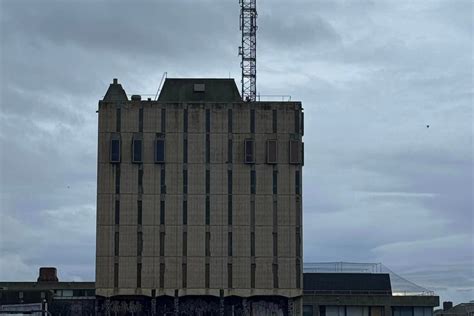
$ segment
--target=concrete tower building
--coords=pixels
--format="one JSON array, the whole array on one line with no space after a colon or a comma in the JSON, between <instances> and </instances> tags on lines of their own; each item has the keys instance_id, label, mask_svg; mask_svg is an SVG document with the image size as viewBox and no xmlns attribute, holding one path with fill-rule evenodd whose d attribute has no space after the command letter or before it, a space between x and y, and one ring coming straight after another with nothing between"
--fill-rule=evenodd
<instances>
[{"instance_id":1,"label":"concrete tower building","mask_svg":"<svg viewBox=\"0 0 474 316\"><path fill-rule=\"evenodd\" d=\"M297 315L301 314L302 280L302 219L303 111L301 102L243 102L233 79L166 79L157 101L141 100L141 96L132 96L130 101L121 85L114 79L105 96L99 103L96 293L101 299L96 306L99 313L105 315L115 309L147 315L173 313L177 315L250 315Z\"/></svg>"}]
</instances>

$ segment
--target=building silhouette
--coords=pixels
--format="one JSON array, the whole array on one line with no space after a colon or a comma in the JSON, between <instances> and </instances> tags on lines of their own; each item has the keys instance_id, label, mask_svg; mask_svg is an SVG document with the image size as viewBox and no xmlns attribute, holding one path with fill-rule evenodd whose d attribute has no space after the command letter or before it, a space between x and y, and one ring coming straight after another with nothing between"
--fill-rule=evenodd
<instances>
[{"instance_id":1,"label":"building silhouette","mask_svg":"<svg viewBox=\"0 0 474 316\"><path fill-rule=\"evenodd\" d=\"M96 282L99 310L106 313L116 301L137 301L146 309L157 314L169 312L190 314L225 315L276 313L280 315L299 315L302 308L302 222L303 110L300 102L243 102L233 79L166 79L158 99L141 100L141 96L133 95L130 99L115 78L99 106Z\"/></svg>"}]
</instances>

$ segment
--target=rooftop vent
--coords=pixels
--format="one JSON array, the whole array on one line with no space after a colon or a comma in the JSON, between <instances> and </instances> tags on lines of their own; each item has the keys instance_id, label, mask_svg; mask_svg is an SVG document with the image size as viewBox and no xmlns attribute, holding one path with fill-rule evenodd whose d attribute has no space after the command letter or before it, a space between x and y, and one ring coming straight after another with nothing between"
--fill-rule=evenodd
<instances>
[{"instance_id":1,"label":"rooftop vent","mask_svg":"<svg viewBox=\"0 0 474 316\"><path fill-rule=\"evenodd\" d=\"M205 84L194 84L194 92L205 92Z\"/></svg>"},{"instance_id":2,"label":"rooftop vent","mask_svg":"<svg viewBox=\"0 0 474 316\"><path fill-rule=\"evenodd\" d=\"M141 101L141 95L132 95L131 98L132 101Z\"/></svg>"},{"instance_id":3,"label":"rooftop vent","mask_svg":"<svg viewBox=\"0 0 474 316\"><path fill-rule=\"evenodd\" d=\"M39 271L39 275L37 281L38 282L58 282L57 271L58 270L54 267L40 267Z\"/></svg>"}]
</instances>

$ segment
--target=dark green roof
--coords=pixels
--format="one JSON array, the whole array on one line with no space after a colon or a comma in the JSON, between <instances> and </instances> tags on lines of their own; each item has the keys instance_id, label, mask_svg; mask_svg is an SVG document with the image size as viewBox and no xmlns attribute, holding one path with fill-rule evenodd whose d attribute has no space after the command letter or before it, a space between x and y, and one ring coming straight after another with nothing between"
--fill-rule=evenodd
<instances>
[{"instance_id":1,"label":"dark green roof","mask_svg":"<svg viewBox=\"0 0 474 316\"><path fill-rule=\"evenodd\" d=\"M234 79L210 79L198 78L194 79L190 78L183 79L167 78L161 90L158 100L160 102L237 102L241 101L241 97L236 85Z\"/></svg>"}]
</instances>

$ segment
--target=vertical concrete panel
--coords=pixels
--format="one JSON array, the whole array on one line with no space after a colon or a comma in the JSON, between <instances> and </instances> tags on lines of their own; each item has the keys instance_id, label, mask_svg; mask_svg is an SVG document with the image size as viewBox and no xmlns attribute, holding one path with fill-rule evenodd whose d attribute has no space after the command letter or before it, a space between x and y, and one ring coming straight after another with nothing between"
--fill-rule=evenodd
<instances>
[{"instance_id":1,"label":"vertical concrete panel","mask_svg":"<svg viewBox=\"0 0 474 316\"><path fill-rule=\"evenodd\" d=\"M139 107L135 105L131 105L126 107L122 107L121 119L122 121L122 127L121 129L122 133L129 133L138 132L139 118Z\"/></svg>"},{"instance_id":2,"label":"vertical concrete panel","mask_svg":"<svg viewBox=\"0 0 474 316\"><path fill-rule=\"evenodd\" d=\"M134 195L128 194L123 194L122 196L121 194L120 207L120 225L137 225L137 196L133 194Z\"/></svg>"},{"instance_id":3,"label":"vertical concrete panel","mask_svg":"<svg viewBox=\"0 0 474 316\"><path fill-rule=\"evenodd\" d=\"M164 277L165 285L165 289L173 289L180 288L181 286L181 274L180 276L181 266L180 261L178 258L174 257L166 257L165 260L165 272Z\"/></svg>"},{"instance_id":4,"label":"vertical concrete panel","mask_svg":"<svg viewBox=\"0 0 474 316\"><path fill-rule=\"evenodd\" d=\"M250 287L250 259L251 258L248 257L244 258L233 258L233 287L239 289L249 289Z\"/></svg>"},{"instance_id":5,"label":"vertical concrete panel","mask_svg":"<svg viewBox=\"0 0 474 316\"><path fill-rule=\"evenodd\" d=\"M115 193L115 166L109 163L101 163L99 164L98 173L98 193L104 193L111 194Z\"/></svg>"},{"instance_id":6,"label":"vertical concrete panel","mask_svg":"<svg viewBox=\"0 0 474 316\"><path fill-rule=\"evenodd\" d=\"M256 260L255 287L258 289L272 289L273 287L273 281L272 262L272 258L256 258Z\"/></svg>"},{"instance_id":7,"label":"vertical concrete panel","mask_svg":"<svg viewBox=\"0 0 474 316\"><path fill-rule=\"evenodd\" d=\"M233 226L233 255L236 257L250 257L250 227L248 226L235 226L237 225Z\"/></svg>"},{"instance_id":8,"label":"vertical concrete panel","mask_svg":"<svg viewBox=\"0 0 474 316\"><path fill-rule=\"evenodd\" d=\"M192 164L188 164L188 194L192 195L197 194L205 194L205 169L203 165Z\"/></svg>"},{"instance_id":9,"label":"vertical concrete panel","mask_svg":"<svg viewBox=\"0 0 474 316\"><path fill-rule=\"evenodd\" d=\"M290 247L294 249L294 243L293 245L291 244L290 231L295 231L289 226L279 226L278 229L278 256L280 257L287 258L291 256Z\"/></svg>"},{"instance_id":10,"label":"vertical concrete panel","mask_svg":"<svg viewBox=\"0 0 474 316\"><path fill-rule=\"evenodd\" d=\"M270 106L264 105L266 106L260 106L256 108L256 133L272 133L272 110Z\"/></svg>"},{"instance_id":11,"label":"vertical concrete panel","mask_svg":"<svg viewBox=\"0 0 474 316\"><path fill-rule=\"evenodd\" d=\"M201 258L188 258L187 263L187 281L188 288L193 289L203 289L205 286L205 260L202 256Z\"/></svg>"},{"instance_id":12,"label":"vertical concrete panel","mask_svg":"<svg viewBox=\"0 0 474 316\"><path fill-rule=\"evenodd\" d=\"M99 247L97 247L97 249L96 253L97 257L102 257L113 256L114 254L114 243L113 245L114 237L114 226L106 225L99 225L98 227L97 236L97 240L100 241Z\"/></svg>"},{"instance_id":13,"label":"vertical concrete panel","mask_svg":"<svg viewBox=\"0 0 474 316\"><path fill-rule=\"evenodd\" d=\"M278 134L278 142L277 147L278 155L277 160L279 164L279 166L283 164L284 165L288 165L289 161L289 143L290 137L286 134Z\"/></svg>"},{"instance_id":14,"label":"vertical concrete panel","mask_svg":"<svg viewBox=\"0 0 474 316\"><path fill-rule=\"evenodd\" d=\"M155 158L155 141L156 137L155 133L143 133L143 163L146 164L154 164Z\"/></svg>"},{"instance_id":15,"label":"vertical concrete panel","mask_svg":"<svg viewBox=\"0 0 474 316\"><path fill-rule=\"evenodd\" d=\"M213 164L223 164L227 163L227 158L228 134L210 134L210 162Z\"/></svg>"},{"instance_id":16,"label":"vertical concrete panel","mask_svg":"<svg viewBox=\"0 0 474 316\"><path fill-rule=\"evenodd\" d=\"M138 165L132 164L122 163L120 167L120 194L127 194L138 193Z\"/></svg>"},{"instance_id":17,"label":"vertical concrete panel","mask_svg":"<svg viewBox=\"0 0 474 316\"><path fill-rule=\"evenodd\" d=\"M233 198L233 210L232 215L233 221L233 225L246 225L246 226L250 225L250 195L235 195L234 193Z\"/></svg>"},{"instance_id":18,"label":"vertical concrete panel","mask_svg":"<svg viewBox=\"0 0 474 316\"><path fill-rule=\"evenodd\" d=\"M108 256L100 256L96 255L96 288L113 288L113 271L111 271L113 266L113 258Z\"/></svg>"},{"instance_id":19,"label":"vertical concrete panel","mask_svg":"<svg viewBox=\"0 0 474 316\"><path fill-rule=\"evenodd\" d=\"M120 233L119 238L120 242L119 247L119 251L120 257L133 256L137 255L137 226L120 225Z\"/></svg>"},{"instance_id":20,"label":"vertical concrete panel","mask_svg":"<svg viewBox=\"0 0 474 316\"><path fill-rule=\"evenodd\" d=\"M192 195L188 196L188 225L205 225L205 196L203 195Z\"/></svg>"},{"instance_id":21,"label":"vertical concrete panel","mask_svg":"<svg viewBox=\"0 0 474 316\"><path fill-rule=\"evenodd\" d=\"M271 226L258 226L255 231L255 257L273 257L273 237L272 233L273 227ZM270 266L271 269L271 263Z\"/></svg>"},{"instance_id":22,"label":"vertical concrete panel","mask_svg":"<svg viewBox=\"0 0 474 316\"><path fill-rule=\"evenodd\" d=\"M290 272L291 266L291 262L294 262L294 259L286 258L279 258L278 261L278 271L279 283L279 287L283 289L289 289L293 287L291 281L295 279L295 273L291 273L293 272L295 267Z\"/></svg>"},{"instance_id":23,"label":"vertical concrete panel","mask_svg":"<svg viewBox=\"0 0 474 316\"><path fill-rule=\"evenodd\" d=\"M181 195L172 195L168 194L166 197L165 214L165 221L167 225L170 225L177 226L182 224L182 199Z\"/></svg>"},{"instance_id":24,"label":"vertical concrete panel","mask_svg":"<svg viewBox=\"0 0 474 316\"><path fill-rule=\"evenodd\" d=\"M188 249L188 257L203 257L205 254L205 226L188 226L188 243L187 241Z\"/></svg>"},{"instance_id":25,"label":"vertical concrete panel","mask_svg":"<svg viewBox=\"0 0 474 316\"><path fill-rule=\"evenodd\" d=\"M290 202L290 198L289 195L282 195L278 196L277 212L278 220L278 225L288 225L289 223Z\"/></svg>"},{"instance_id":26,"label":"vertical concrete panel","mask_svg":"<svg viewBox=\"0 0 474 316\"><path fill-rule=\"evenodd\" d=\"M273 226L273 197L270 195L257 195L255 198L256 203L255 212L255 225L258 226L266 225L267 226Z\"/></svg>"},{"instance_id":27,"label":"vertical concrete panel","mask_svg":"<svg viewBox=\"0 0 474 316\"><path fill-rule=\"evenodd\" d=\"M182 163L183 159L183 137L181 133L166 133L165 140L165 159L166 163Z\"/></svg>"},{"instance_id":28,"label":"vertical concrete panel","mask_svg":"<svg viewBox=\"0 0 474 316\"><path fill-rule=\"evenodd\" d=\"M154 289L158 287L155 283L155 259L152 257L143 257L142 260L142 277L141 282L142 288L149 289Z\"/></svg>"},{"instance_id":29,"label":"vertical concrete panel","mask_svg":"<svg viewBox=\"0 0 474 316\"><path fill-rule=\"evenodd\" d=\"M156 193L155 184L155 165L153 164L143 164L143 186L142 184L144 194L154 194L155 191Z\"/></svg>"},{"instance_id":30,"label":"vertical concrete panel","mask_svg":"<svg viewBox=\"0 0 474 316\"><path fill-rule=\"evenodd\" d=\"M188 133L188 163L191 164L201 164L205 163L205 134Z\"/></svg>"},{"instance_id":31,"label":"vertical concrete panel","mask_svg":"<svg viewBox=\"0 0 474 316\"><path fill-rule=\"evenodd\" d=\"M166 257L170 256L172 257L181 256L182 252L181 245L182 240L181 231L180 227L176 226L168 226L167 224L166 228L165 241L165 255Z\"/></svg>"},{"instance_id":32,"label":"vertical concrete panel","mask_svg":"<svg viewBox=\"0 0 474 316\"><path fill-rule=\"evenodd\" d=\"M211 195L210 200L210 224L213 225L227 225L227 195Z\"/></svg>"},{"instance_id":33,"label":"vertical concrete panel","mask_svg":"<svg viewBox=\"0 0 474 316\"><path fill-rule=\"evenodd\" d=\"M152 168L153 168L154 186L154 194L156 195L160 195L161 193L161 184L162 186L161 179L161 172L162 164L154 164Z\"/></svg>"},{"instance_id":34,"label":"vertical concrete panel","mask_svg":"<svg viewBox=\"0 0 474 316\"><path fill-rule=\"evenodd\" d=\"M211 113L211 133L213 134L224 133L228 133L228 122L227 109L227 105L220 104L216 104L212 106Z\"/></svg>"},{"instance_id":35,"label":"vertical concrete panel","mask_svg":"<svg viewBox=\"0 0 474 316\"><path fill-rule=\"evenodd\" d=\"M188 105L188 132L191 133L205 133L205 112L204 105L202 104L191 104L193 105ZM212 122L212 117L211 120Z\"/></svg>"},{"instance_id":36,"label":"vertical concrete panel","mask_svg":"<svg viewBox=\"0 0 474 316\"><path fill-rule=\"evenodd\" d=\"M256 172L256 190L257 194L261 195L265 194L268 195L272 195L273 191L273 165L262 164L261 165L257 165L255 166Z\"/></svg>"},{"instance_id":37,"label":"vertical concrete panel","mask_svg":"<svg viewBox=\"0 0 474 316\"><path fill-rule=\"evenodd\" d=\"M290 107L286 107L281 109L278 111L278 133L289 134L290 134L294 133L295 129L294 114L294 110Z\"/></svg>"},{"instance_id":38,"label":"vertical concrete panel","mask_svg":"<svg viewBox=\"0 0 474 316\"><path fill-rule=\"evenodd\" d=\"M144 108L143 113L143 132L146 133L154 133L161 130L159 125L160 121L158 114L159 115L161 110L157 107L153 105L152 106L152 102L147 102L145 106L142 108Z\"/></svg>"},{"instance_id":39,"label":"vertical concrete panel","mask_svg":"<svg viewBox=\"0 0 474 316\"><path fill-rule=\"evenodd\" d=\"M294 182L294 172L293 174L293 178L291 177L292 175L289 165L283 165L279 164L278 167L278 194L281 195L286 195L294 193L295 192L290 192L290 181L293 180Z\"/></svg>"},{"instance_id":40,"label":"vertical concrete panel","mask_svg":"<svg viewBox=\"0 0 474 316\"><path fill-rule=\"evenodd\" d=\"M250 131L250 109L248 105L246 104L238 104L234 106L233 113L233 123L234 133L249 133Z\"/></svg>"},{"instance_id":41,"label":"vertical concrete panel","mask_svg":"<svg viewBox=\"0 0 474 316\"><path fill-rule=\"evenodd\" d=\"M181 194L183 191L182 172L182 166L181 164L171 163L167 163L166 165L165 163L166 173L166 181L165 179L166 187L166 193L169 194L176 194L174 195Z\"/></svg>"},{"instance_id":42,"label":"vertical concrete panel","mask_svg":"<svg viewBox=\"0 0 474 316\"><path fill-rule=\"evenodd\" d=\"M109 163L110 161L110 142L111 134L109 133L99 133L98 142L98 162L101 163Z\"/></svg>"},{"instance_id":43,"label":"vertical concrete panel","mask_svg":"<svg viewBox=\"0 0 474 316\"><path fill-rule=\"evenodd\" d=\"M246 194L250 194L250 166L246 165L234 165L233 174L233 194L238 195Z\"/></svg>"},{"instance_id":44,"label":"vertical concrete panel","mask_svg":"<svg viewBox=\"0 0 474 316\"><path fill-rule=\"evenodd\" d=\"M227 256L227 243L224 244L224 234L228 235L227 234L227 230L223 231L224 227L222 226L210 226L210 232L211 236L210 245L210 253L211 257L222 257ZM227 236L225 236L225 237L227 241Z\"/></svg>"},{"instance_id":45,"label":"vertical concrete panel","mask_svg":"<svg viewBox=\"0 0 474 316\"><path fill-rule=\"evenodd\" d=\"M137 257L125 257L121 256L119 259L119 288L136 288L136 277Z\"/></svg>"},{"instance_id":46,"label":"vertical concrete panel","mask_svg":"<svg viewBox=\"0 0 474 316\"><path fill-rule=\"evenodd\" d=\"M170 105L166 106L166 133L173 133L182 132L183 130L183 110L181 105Z\"/></svg>"},{"instance_id":47,"label":"vertical concrete panel","mask_svg":"<svg viewBox=\"0 0 474 316\"><path fill-rule=\"evenodd\" d=\"M145 257L152 257L156 255L155 252L154 246L155 240L155 227L153 226L143 226L142 228L143 240L143 249L142 256ZM144 261L142 264L142 269L144 268L146 263L150 263L149 259L148 261Z\"/></svg>"},{"instance_id":48,"label":"vertical concrete panel","mask_svg":"<svg viewBox=\"0 0 474 316\"><path fill-rule=\"evenodd\" d=\"M228 168L226 164L212 164L210 170L210 191L212 195L218 195L227 194L227 188L228 190L227 183L228 183L227 174Z\"/></svg>"},{"instance_id":49,"label":"vertical concrete panel","mask_svg":"<svg viewBox=\"0 0 474 316\"><path fill-rule=\"evenodd\" d=\"M144 226L155 225L159 225L159 209L160 208L156 209L155 204L155 200L159 200L159 196L151 195L143 195L142 198L142 225Z\"/></svg>"},{"instance_id":50,"label":"vertical concrete panel","mask_svg":"<svg viewBox=\"0 0 474 316\"><path fill-rule=\"evenodd\" d=\"M227 275L225 271L223 270L225 258L221 258L211 257L210 262L210 288L217 289L227 288L226 287Z\"/></svg>"},{"instance_id":51,"label":"vertical concrete panel","mask_svg":"<svg viewBox=\"0 0 474 316\"><path fill-rule=\"evenodd\" d=\"M251 138L251 134L234 134L236 133L232 134L233 140L233 162L236 166L236 164L249 167L247 166L249 165L244 165L244 158L245 154L244 149L244 143L245 139Z\"/></svg>"},{"instance_id":52,"label":"vertical concrete panel","mask_svg":"<svg viewBox=\"0 0 474 316\"><path fill-rule=\"evenodd\" d=\"M98 194L97 199L97 225L114 225L114 220L115 200L113 194Z\"/></svg>"}]
</instances>

